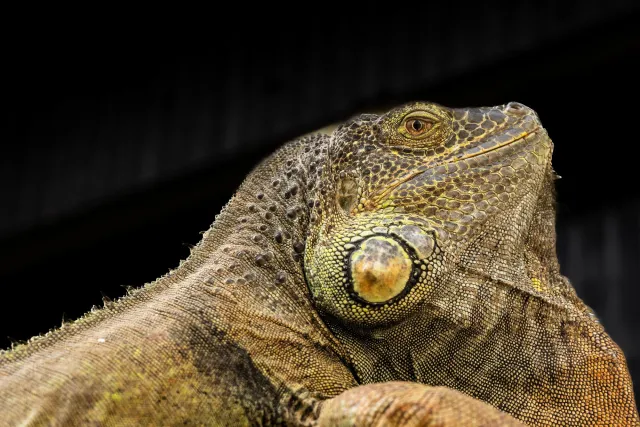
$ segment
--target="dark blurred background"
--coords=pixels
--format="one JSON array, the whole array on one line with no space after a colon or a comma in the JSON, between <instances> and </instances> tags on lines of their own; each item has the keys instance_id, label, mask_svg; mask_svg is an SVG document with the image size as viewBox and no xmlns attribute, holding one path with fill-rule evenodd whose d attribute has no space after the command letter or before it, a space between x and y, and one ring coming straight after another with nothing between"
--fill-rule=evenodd
<instances>
[{"instance_id":1,"label":"dark blurred background","mask_svg":"<svg viewBox=\"0 0 640 427\"><path fill-rule=\"evenodd\" d=\"M214 15L202 31L183 32L161 26L133 35L116 25L95 31L66 31L62 24L40 33L23 28L20 45L8 43L4 55L3 99L9 119L0 154L0 349L56 327L65 319L75 319L105 299L123 296L126 286L139 286L178 266L253 166L285 141L366 110L379 109L412 100L430 100L454 107L489 105L518 101L536 109L555 143L554 165L562 179L558 183L558 250L563 271L625 352L636 384L640 381L640 316L637 311L640 277L640 187L637 147L638 59L640 52L640 12L636 1L611 0L604 2L565 1L456 4L418 9L399 5L394 13L371 6L372 14L351 19L275 20L258 16L254 25L235 25L244 15Z\"/></svg>"}]
</instances>

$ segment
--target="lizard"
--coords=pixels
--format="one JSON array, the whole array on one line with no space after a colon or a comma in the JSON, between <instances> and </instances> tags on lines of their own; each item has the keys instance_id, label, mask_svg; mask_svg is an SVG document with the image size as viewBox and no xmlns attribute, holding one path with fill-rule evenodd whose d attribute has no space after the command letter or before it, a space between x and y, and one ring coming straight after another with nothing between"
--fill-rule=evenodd
<instances>
[{"instance_id":1,"label":"lizard","mask_svg":"<svg viewBox=\"0 0 640 427\"><path fill-rule=\"evenodd\" d=\"M556 253L554 171L551 161L554 145L535 111L517 101L493 107L449 108L434 102L415 101L382 113L357 115L328 133L309 134L286 144L254 168L187 257L172 271L102 308L0 354L0 425L425 425L640 426L630 375L623 353L560 271Z\"/></svg>"}]
</instances>

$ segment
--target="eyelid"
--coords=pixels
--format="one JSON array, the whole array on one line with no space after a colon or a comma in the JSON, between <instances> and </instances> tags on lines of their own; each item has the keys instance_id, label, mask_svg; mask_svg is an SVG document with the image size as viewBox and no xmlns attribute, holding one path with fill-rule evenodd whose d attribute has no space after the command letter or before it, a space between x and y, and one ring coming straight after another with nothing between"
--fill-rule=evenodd
<instances>
[{"instance_id":1,"label":"eyelid","mask_svg":"<svg viewBox=\"0 0 640 427\"><path fill-rule=\"evenodd\" d=\"M434 124L438 122L432 118L427 116L415 115L411 115L406 117L405 117L402 122L405 123L410 120L419 120L427 122Z\"/></svg>"},{"instance_id":2,"label":"eyelid","mask_svg":"<svg viewBox=\"0 0 640 427\"><path fill-rule=\"evenodd\" d=\"M440 122L439 118L431 113L424 111L414 111L409 113L402 118L403 123L411 119L418 119L432 122L434 124Z\"/></svg>"}]
</instances>

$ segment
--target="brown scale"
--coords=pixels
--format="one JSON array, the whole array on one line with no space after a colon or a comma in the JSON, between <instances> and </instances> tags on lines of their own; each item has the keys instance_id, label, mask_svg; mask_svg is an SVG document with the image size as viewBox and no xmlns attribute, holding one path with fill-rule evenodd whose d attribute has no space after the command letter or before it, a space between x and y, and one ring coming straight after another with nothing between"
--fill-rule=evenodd
<instances>
[{"instance_id":1,"label":"brown scale","mask_svg":"<svg viewBox=\"0 0 640 427\"><path fill-rule=\"evenodd\" d=\"M175 270L120 300L0 356L0 425L406 425L640 425L625 357L560 272L555 251L555 219L551 157L553 146L534 111L516 102L494 107L450 109L433 103L414 102L379 115L369 114L354 118L328 134L309 135L288 143L254 169L191 253Z\"/></svg>"}]
</instances>

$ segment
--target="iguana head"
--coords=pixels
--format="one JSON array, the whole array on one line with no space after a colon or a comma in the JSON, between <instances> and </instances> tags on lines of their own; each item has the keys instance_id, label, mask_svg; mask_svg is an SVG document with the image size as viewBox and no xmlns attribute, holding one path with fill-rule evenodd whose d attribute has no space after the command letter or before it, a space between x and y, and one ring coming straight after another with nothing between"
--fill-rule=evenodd
<instances>
[{"instance_id":1,"label":"iguana head","mask_svg":"<svg viewBox=\"0 0 640 427\"><path fill-rule=\"evenodd\" d=\"M477 395L487 392L482 383L499 384L501 378L513 390L513 380L503 363L519 363L525 378L534 366L547 373L544 356L536 353L536 344L551 340L548 351L569 354L570 343L555 340L555 335L566 337L566 328L576 316L590 321L585 307L559 272L555 248L554 173L551 166L552 143L534 110L515 102L489 108L452 109L431 103L415 102L381 115L362 115L334 130L320 182L320 197L313 210L305 254L305 273L314 304L332 331L347 348L361 382L408 380L450 386ZM433 366L448 366L449 373L435 372ZM473 370L483 368L487 371L475 376Z\"/></svg>"},{"instance_id":2,"label":"iguana head","mask_svg":"<svg viewBox=\"0 0 640 427\"><path fill-rule=\"evenodd\" d=\"M312 207L303 268L314 305L343 348L359 383L401 380L455 388L530 422L554 424L576 408L617 407L610 413L628 413L628 403L633 399L625 357L559 271L555 245L554 179L551 158L553 145L534 110L515 102L490 108L449 109L432 103L416 102L380 115L363 115L334 130L318 182L320 192Z\"/></svg>"},{"instance_id":3,"label":"iguana head","mask_svg":"<svg viewBox=\"0 0 640 427\"><path fill-rule=\"evenodd\" d=\"M548 207L548 185L552 144L534 111L516 102L490 108L449 109L432 103L415 102L393 110L383 115L363 115L339 127L332 136L328 165L323 175L323 203L318 212L316 233L307 243L306 271L309 285L318 309L350 327L391 325L405 320L426 305L433 304L437 295L459 292L468 275L478 276L533 291L541 277L529 277L524 264L529 232L536 223L536 211ZM538 229L539 233L553 233L553 229Z\"/></svg>"}]
</instances>

